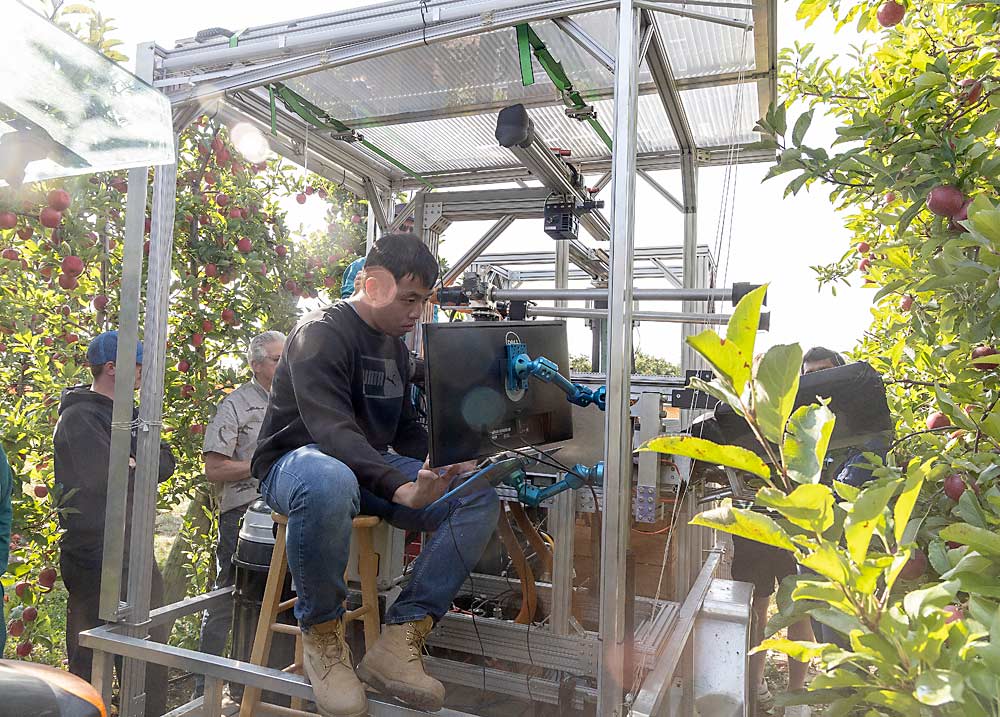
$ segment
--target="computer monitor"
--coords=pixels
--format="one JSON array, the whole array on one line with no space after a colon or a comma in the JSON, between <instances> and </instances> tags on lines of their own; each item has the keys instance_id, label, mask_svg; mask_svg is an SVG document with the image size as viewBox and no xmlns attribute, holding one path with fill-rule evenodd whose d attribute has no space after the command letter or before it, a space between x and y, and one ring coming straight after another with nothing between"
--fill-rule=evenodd
<instances>
[{"instance_id":1,"label":"computer monitor","mask_svg":"<svg viewBox=\"0 0 1000 717\"><path fill-rule=\"evenodd\" d=\"M564 321L462 322L424 324L424 355L426 363L426 388L428 403L430 458L432 466L438 467L493 455L506 448L524 449L525 444L536 446L568 440L573 437L571 406L564 393L555 386L532 378L525 392L508 391L506 378L507 344L512 341L523 343L532 359L542 356L556 363L564 376L569 377L569 360L566 326Z\"/></svg>"}]
</instances>

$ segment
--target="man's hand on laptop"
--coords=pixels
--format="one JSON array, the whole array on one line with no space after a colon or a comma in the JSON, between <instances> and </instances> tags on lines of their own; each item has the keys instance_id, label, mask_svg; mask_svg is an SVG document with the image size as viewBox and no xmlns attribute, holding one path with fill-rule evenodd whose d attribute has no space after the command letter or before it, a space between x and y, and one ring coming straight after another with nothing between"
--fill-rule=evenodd
<instances>
[{"instance_id":1,"label":"man's hand on laptop","mask_svg":"<svg viewBox=\"0 0 1000 717\"><path fill-rule=\"evenodd\" d=\"M416 481L404 485L397 489L393 496L393 502L398 504L417 509L425 507L439 498L447 491L452 480L457 476L474 471L477 465L477 461L469 461L434 469L429 468L429 458L418 473Z\"/></svg>"}]
</instances>

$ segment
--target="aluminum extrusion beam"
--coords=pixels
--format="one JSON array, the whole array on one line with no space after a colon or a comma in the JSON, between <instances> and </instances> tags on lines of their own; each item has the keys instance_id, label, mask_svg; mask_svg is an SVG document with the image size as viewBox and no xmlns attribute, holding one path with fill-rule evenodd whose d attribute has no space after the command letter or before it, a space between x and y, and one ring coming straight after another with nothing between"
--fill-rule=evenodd
<instances>
[{"instance_id":1,"label":"aluminum extrusion beam","mask_svg":"<svg viewBox=\"0 0 1000 717\"><path fill-rule=\"evenodd\" d=\"M368 201L370 218L373 218L379 230L384 231L388 225L388 221L382 205L380 193L370 177L365 177L364 180L365 195Z\"/></svg>"},{"instance_id":2,"label":"aluminum extrusion beam","mask_svg":"<svg viewBox=\"0 0 1000 717\"><path fill-rule=\"evenodd\" d=\"M596 40L588 33L574 20L568 17L554 18L554 24L587 53L613 75L615 67L615 61L613 56Z\"/></svg>"},{"instance_id":3,"label":"aluminum extrusion beam","mask_svg":"<svg viewBox=\"0 0 1000 717\"><path fill-rule=\"evenodd\" d=\"M613 228L608 298L608 345L616 349L609 351L606 414L605 494L611 499L605 501L602 523L600 592L601 613L599 623L602 646L598 678L598 715L618 717L625 713L623 702L626 676L626 556L630 536L632 467L632 437L630 413L630 381L632 350L632 280L634 235L640 27L638 10L631 0L621 0L618 13L613 136L612 224Z\"/></svg>"},{"instance_id":4,"label":"aluminum extrusion beam","mask_svg":"<svg viewBox=\"0 0 1000 717\"><path fill-rule=\"evenodd\" d=\"M687 323L702 325L724 325L729 321L730 315L710 314L690 314L678 312L650 312L634 311L632 317L635 322ZM540 307L527 307L527 316L562 318L603 319L608 317L608 312L600 309ZM769 312L763 312L761 316L761 326L767 325L769 321Z\"/></svg>"},{"instance_id":5,"label":"aluminum extrusion beam","mask_svg":"<svg viewBox=\"0 0 1000 717\"><path fill-rule=\"evenodd\" d=\"M739 20L676 9L660 4L646 0L636 0L636 6L645 10L649 10L682 17L689 19L723 25L747 31L753 30L753 24Z\"/></svg>"},{"instance_id":6,"label":"aluminum extrusion beam","mask_svg":"<svg viewBox=\"0 0 1000 717\"><path fill-rule=\"evenodd\" d=\"M477 263L487 263L505 266L518 265L551 264L555 263L555 253L551 251L543 251L541 252L524 252L497 254L485 254L480 256ZM677 246L655 246L651 247L638 247L634 249L633 256L634 261L643 260L660 259L670 261L678 261L683 259L683 247ZM710 248L706 245L699 245L696 250L699 256L710 257Z\"/></svg>"},{"instance_id":7,"label":"aluminum extrusion beam","mask_svg":"<svg viewBox=\"0 0 1000 717\"><path fill-rule=\"evenodd\" d=\"M709 589L721 556L720 551L713 551L707 558L694 584L681 606L678 616L666 645L652 670L648 673L632 706L631 714L635 717L655 717L661 714L677 666L692 632L697 618Z\"/></svg>"},{"instance_id":8,"label":"aluminum extrusion beam","mask_svg":"<svg viewBox=\"0 0 1000 717\"><path fill-rule=\"evenodd\" d=\"M427 202L441 203L441 215L452 221L471 221L495 219L501 216L509 215L515 218L543 218L545 201L553 192L543 186L523 188L493 189L445 192L435 192Z\"/></svg>"},{"instance_id":9,"label":"aluminum extrusion beam","mask_svg":"<svg viewBox=\"0 0 1000 717\"><path fill-rule=\"evenodd\" d=\"M442 280L443 286L449 286L464 273L469 266L476 262L477 258L514 222L514 217L510 215L505 215L498 220L449 270Z\"/></svg>"},{"instance_id":10,"label":"aluminum extrusion beam","mask_svg":"<svg viewBox=\"0 0 1000 717\"><path fill-rule=\"evenodd\" d=\"M579 203L590 199L590 194L584 189L574 185L574 171L536 136L532 136L528 147L515 145L508 148L529 171L549 190L575 198ZM601 241L609 241L611 237L611 228L606 218L598 210L580 215L580 223L591 235L595 239Z\"/></svg>"},{"instance_id":11,"label":"aluminum extrusion beam","mask_svg":"<svg viewBox=\"0 0 1000 717\"><path fill-rule=\"evenodd\" d=\"M677 289L645 289L635 288L631 294L634 301L732 301L736 294L735 288ZM579 301L594 300L605 300L609 298L609 291L602 289L552 289L516 290L494 289L493 298L497 300L511 300L520 301L537 300L541 301L554 300L575 300Z\"/></svg>"},{"instance_id":12,"label":"aluminum extrusion beam","mask_svg":"<svg viewBox=\"0 0 1000 717\"><path fill-rule=\"evenodd\" d=\"M684 204L665 188L647 172L643 170L638 170L638 175L643 179L658 193L679 211L684 211Z\"/></svg>"},{"instance_id":13,"label":"aluminum extrusion beam","mask_svg":"<svg viewBox=\"0 0 1000 717\"><path fill-rule=\"evenodd\" d=\"M522 167L478 167L452 171L423 173L424 178L438 188L519 181L534 179L532 175ZM735 149L727 147L702 147L697 150L698 166L724 166L738 159L741 164L757 162L774 162L775 150L742 150L738 145ZM650 152L638 156L637 168L649 171L678 170L681 166L681 154L677 152ZM610 158L599 158L574 159L574 164L582 174L600 174L610 169ZM419 189L423 185L415 179L404 177L393 184L394 189Z\"/></svg>"},{"instance_id":14,"label":"aluminum extrusion beam","mask_svg":"<svg viewBox=\"0 0 1000 717\"><path fill-rule=\"evenodd\" d=\"M546 270L512 270L508 272L508 277L512 283L517 284L521 283L542 282L552 283L555 279L555 272L551 269ZM633 279L658 279L663 277L662 271L655 267L636 267L633 271ZM596 278L590 273L577 268L571 268L569 274L569 281L602 281Z\"/></svg>"}]
</instances>

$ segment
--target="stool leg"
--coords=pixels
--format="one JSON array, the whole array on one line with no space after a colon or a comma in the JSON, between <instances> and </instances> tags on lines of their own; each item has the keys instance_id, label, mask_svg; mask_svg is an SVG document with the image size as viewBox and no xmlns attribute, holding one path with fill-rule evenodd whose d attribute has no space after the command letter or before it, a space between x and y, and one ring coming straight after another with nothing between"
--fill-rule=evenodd
<instances>
[{"instance_id":1,"label":"stool leg","mask_svg":"<svg viewBox=\"0 0 1000 717\"><path fill-rule=\"evenodd\" d=\"M252 647L250 662L255 665L265 666L270 651L272 634L270 626L275 622L287 568L286 557L286 541L285 528L278 530L273 551L258 624ZM246 685L240 711L240 717L252 717L260 699L261 689Z\"/></svg>"},{"instance_id":2,"label":"stool leg","mask_svg":"<svg viewBox=\"0 0 1000 717\"><path fill-rule=\"evenodd\" d=\"M358 539L358 553L359 559L358 570L361 586L362 604L366 609L363 620L365 643L366 649L370 648L378 639L380 632L380 622L377 585L378 557L374 549L374 543L371 528L365 528L356 531Z\"/></svg>"},{"instance_id":3,"label":"stool leg","mask_svg":"<svg viewBox=\"0 0 1000 717\"><path fill-rule=\"evenodd\" d=\"M295 664L299 668L295 671L304 675L304 648L301 633L295 637ZM303 710L305 701L299 697L292 697L290 707L297 710Z\"/></svg>"}]
</instances>

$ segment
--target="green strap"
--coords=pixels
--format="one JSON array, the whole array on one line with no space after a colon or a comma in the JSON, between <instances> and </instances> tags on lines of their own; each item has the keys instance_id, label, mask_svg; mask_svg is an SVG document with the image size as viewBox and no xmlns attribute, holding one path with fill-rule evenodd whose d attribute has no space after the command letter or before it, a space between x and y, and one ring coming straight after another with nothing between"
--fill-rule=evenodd
<instances>
[{"instance_id":1,"label":"green strap","mask_svg":"<svg viewBox=\"0 0 1000 717\"><path fill-rule=\"evenodd\" d=\"M271 125L271 132L272 136L277 136L277 113L275 93L273 85L268 87Z\"/></svg>"},{"instance_id":2,"label":"green strap","mask_svg":"<svg viewBox=\"0 0 1000 717\"><path fill-rule=\"evenodd\" d=\"M234 48L238 47L239 37L249 28L245 28L240 30L234 34L229 38L229 47Z\"/></svg>"},{"instance_id":3,"label":"green strap","mask_svg":"<svg viewBox=\"0 0 1000 717\"><path fill-rule=\"evenodd\" d=\"M524 87L534 83L534 79L529 57L527 64L530 80L526 81L525 67L526 65L525 54L529 47L553 84L562 94L566 102L575 109L581 109L588 106L581 94L573 88L572 84L562 65L553 57L544 43L528 24L517 25L517 32L522 81ZM612 139L597 119L588 119L587 122L608 148L612 149Z\"/></svg>"},{"instance_id":4,"label":"green strap","mask_svg":"<svg viewBox=\"0 0 1000 717\"><path fill-rule=\"evenodd\" d=\"M323 110L299 95L286 86L280 83L276 83L271 86L272 98L276 92L286 106L292 111L315 127L334 130L338 132L352 132L351 128L342 122L330 116ZM360 140L364 147L432 190L434 186L421 175L367 140Z\"/></svg>"},{"instance_id":5,"label":"green strap","mask_svg":"<svg viewBox=\"0 0 1000 717\"><path fill-rule=\"evenodd\" d=\"M529 42L529 36L530 28L526 23L516 26L520 68L523 87L532 86L535 81L532 63L531 62L531 46Z\"/></svg>"}]
</instances>

